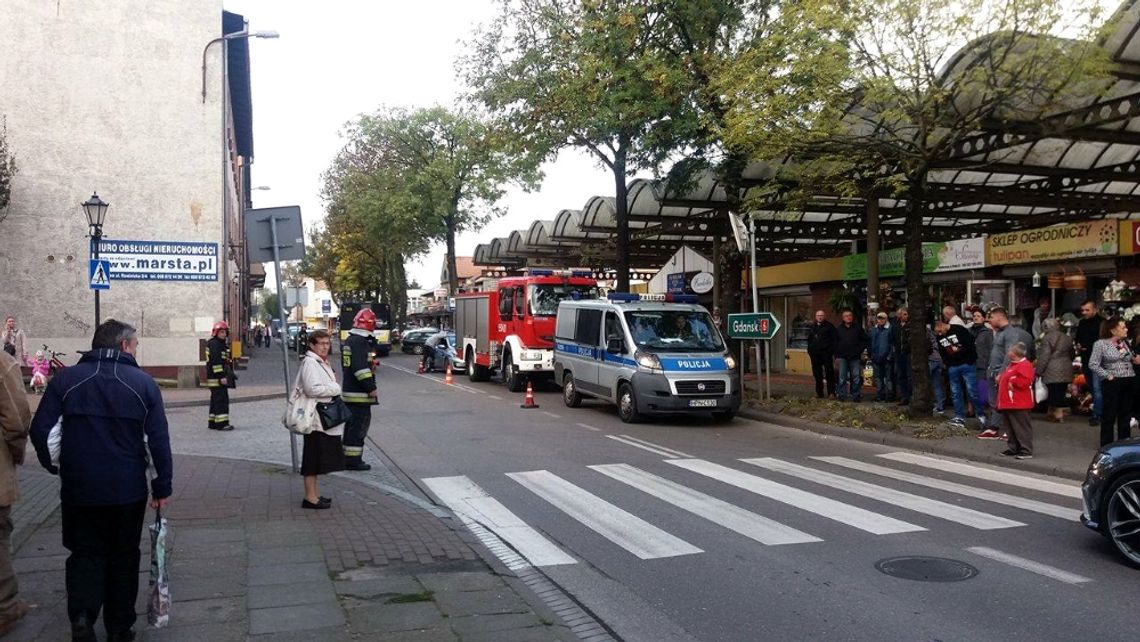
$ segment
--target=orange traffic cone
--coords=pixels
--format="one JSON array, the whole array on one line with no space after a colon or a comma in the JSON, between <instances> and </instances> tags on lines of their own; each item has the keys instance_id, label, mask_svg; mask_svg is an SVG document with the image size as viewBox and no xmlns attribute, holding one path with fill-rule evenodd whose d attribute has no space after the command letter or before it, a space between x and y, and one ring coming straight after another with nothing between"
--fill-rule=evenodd
<instances>
[{"instance_id":1,"label":"orange traffic cone","mask_svg":"<svg viewBox=\"0 0 1140 642\"><path fill-rule=\"evenodd\" d=\"M425 373L424 362L421 360L419 364L417 374L423 374Z\"/></svg>"},{"instance_id":2,"label":"orange traffic cone","mask_svg":"<svg viewBox=\"0 0 1140 642\"><path fill-rule=\"evenodd\" d=\"M538 404L535 403L532 383L528 380L527 388L524 403L520 405L520 408L526 409L535 408L539 408Z\"/></svg>"},{"instance_id":3,"label":"orange traffic cone","mask_svg":"<svg viewBox=\"0 0 1140 642\"><path fill-rule=\"evenodd\" d=\"M447 365L445 377L444 382L449 385L453 384L454 381L451 364L449 362Z\"/></svg>"}]
</instances>

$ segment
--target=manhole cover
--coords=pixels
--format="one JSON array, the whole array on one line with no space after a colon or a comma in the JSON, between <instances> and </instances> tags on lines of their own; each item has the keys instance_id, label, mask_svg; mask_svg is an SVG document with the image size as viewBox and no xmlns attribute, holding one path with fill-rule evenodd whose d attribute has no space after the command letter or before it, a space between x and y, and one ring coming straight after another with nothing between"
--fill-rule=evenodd
<instances>
[{"instance_id":1,"label":"manhole cover","mask_svg":"<svg viewBox=\"0 0 1140 642\"><path fill-rule=\"evenodd\" d=\"M875 567L885 574L903 579L932 582L950 582L968 580L979 574L978 569L964 562L945 558L908 556L887 558L876 562Z\"/></svg>"}]
</instances>

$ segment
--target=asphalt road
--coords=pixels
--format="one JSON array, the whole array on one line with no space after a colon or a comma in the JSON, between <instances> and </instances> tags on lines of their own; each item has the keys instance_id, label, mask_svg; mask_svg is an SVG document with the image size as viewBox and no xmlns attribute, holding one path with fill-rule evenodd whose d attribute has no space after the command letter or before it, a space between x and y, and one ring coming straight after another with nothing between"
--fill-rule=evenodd
<instances>
[{"instance_id":1,"label":"asphalt road","mask_svg":"<svg viewBox=\"0 0 1140 642\"><path fill-rule=\"evenodd\" d=\"M495 383L472 383L460 375L447 387L439 375L416 375L414 358L396 355L381 362L381 406L376 410L371 434L397 465L429 495L496 533L626 640L666 640L1132 640L1138 634L1131 606L1140 591L1140 571L1126 566L1110 544L1075 521L1081 507L1074 482L1018 473L1002 478L990 467L954 468L954 460L913 459L911 453L739 419L725 426L696 418L623 425L609 406L588 402L578 409L567 409L553 386L536 392L539 409L519 409L522 397ZM978 570L971 579L941 582L895 578L876 569L882 559L907 556L946 558ZM919 563L919 574L934 572L926 561Z\"/></svg>"},{"instance_id":2,"label":"asphalt road","mask_svg":"<svg viewBox=\"0 0 1140 642\"><path fill-rule=\"evenodd\" d=\"M414 357L395 355L382 361L380 406L376 407L370 436L405 474L392 476L380 465L364 480L419 491L494 532L626 640L1002 640L1134 640L1137 634L1131 607L1140 591L1140 570L1126 566L1110 544L1075 521L1081 507L1073 481L1017 473L1014 461L997 476L990 467L960 468L962 461L915 459L911 453L744 420L721 425L697 418L622 425L611 407L595 402L567 409L555 387L537 390L538 410L520 410L521 397L494 383L471 383L461 375L448 387L439 375L416 376ZM168 411L177 452L287 463L290 457L287 434L280 426L283 400L233 404L234 433L205 431L205 407ZM974 578L953 582L915 581L888 576L876 569L876 562L901 555L943 558L967 563L979 572Z\"/></svg>"}]
</instances>

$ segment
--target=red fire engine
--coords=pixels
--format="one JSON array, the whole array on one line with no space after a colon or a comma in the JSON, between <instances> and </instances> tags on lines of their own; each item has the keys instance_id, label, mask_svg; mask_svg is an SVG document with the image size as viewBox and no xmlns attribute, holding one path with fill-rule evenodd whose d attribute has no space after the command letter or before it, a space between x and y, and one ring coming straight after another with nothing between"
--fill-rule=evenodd
<instances>
[{"instance_id":1,"label":"red fire engine","mask_svg":"<svg viewBox=\"0 0 1140 642\"><path fill-rule=\"evenodd\" d=\"M485 381L495 370L503 373L503 381L512 393L524 390L528 378L553 376L554 332L558 303L565 298L589 299L598 298L597 280L590 278L590 272L530 269L525 276L502 278L495 291L462 293L456 299L454 326L458 353L464 357L469 378L473 381Z\"/></svg>"}]
</instances>

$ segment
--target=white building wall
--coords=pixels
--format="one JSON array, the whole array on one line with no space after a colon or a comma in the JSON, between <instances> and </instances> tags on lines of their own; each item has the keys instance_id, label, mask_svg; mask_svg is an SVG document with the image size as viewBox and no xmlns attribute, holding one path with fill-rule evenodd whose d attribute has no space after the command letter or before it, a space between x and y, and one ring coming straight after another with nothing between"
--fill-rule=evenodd
<instances>
[{"instance_id":1,"label":"white building wall","mask_svg":"<svg viewBox=\"0 0 1140 642\"><path fill-rule=\"evenodd\" d=\"M712 261L686 246L679 250L663 265L655 276L648 282L647 291L653 294L662 294L668 292L668 275L674 273L697 272L705 272L714 273L714 267Z\"/></svg>"},{"instance_id":2,"label":"white building wall","mask_svg":"<svg viewBox=\"0 0 1140 642\"><path fill-rule=\"evenodd\" d=\"M202 49L221 32L222 0L110 0L60 3L37 0L5 0L0 32L5 51L0 60L0 116L6 119L8 143L19 164L7 219L0 224L0 314L16 314L35 348L44 342L59 350L72 351L89 347L94 320L93 296L87 287L87 225L79 204L95 191L111 204L104 229L105 238L222 243L222 101L219 45L212 47L207 59L207 100L201 100ZM210 325L221 316L223 294L219 282L114 281L111 290L102 294L103 318L115 317L141 329L140 362L150 366L198 364L198 339L209 336Z\"/></svg>"}]
</instances>

